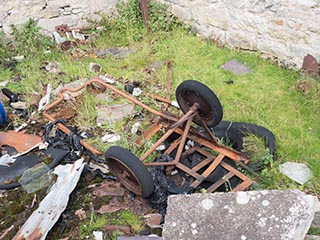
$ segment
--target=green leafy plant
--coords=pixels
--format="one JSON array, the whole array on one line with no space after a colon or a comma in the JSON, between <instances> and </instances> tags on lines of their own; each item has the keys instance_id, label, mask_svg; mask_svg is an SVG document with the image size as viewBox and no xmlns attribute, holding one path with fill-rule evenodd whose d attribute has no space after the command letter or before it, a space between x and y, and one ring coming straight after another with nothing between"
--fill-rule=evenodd
<instances>
[{"instance_id":1,"label":"green leafy plant","mask_svg":"<svg viewBox=\"0 0 320 240\"><path fill-rule=\"evenodd\" d=\"M48 37L40 33L40 29L36 24L36 23L33 19L29 19L27 23L21 28L17 28L16 26L12 25L12 33L14 41L14 51L12 51L16 54L25 55L25 57L29 57L27 55L32 53L32 57L33 57L35 52L42 52L53 47L55 45L51 38Z\"/></svg>"}]
</instances>

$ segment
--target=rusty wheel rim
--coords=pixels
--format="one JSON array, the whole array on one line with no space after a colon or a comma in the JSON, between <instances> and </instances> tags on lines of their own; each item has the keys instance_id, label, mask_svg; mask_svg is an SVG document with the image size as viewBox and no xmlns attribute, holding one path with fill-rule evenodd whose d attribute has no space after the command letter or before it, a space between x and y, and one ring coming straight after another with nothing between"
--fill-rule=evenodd
<instances>
[{"instance_id":1,"label":"rusty wheel rim","mask_svg":"<svg viewBox=\"0 0 320 240\"><path fill-rule=\"evenodd\" d=\"M198 116L195 117L195 121L199 124L201 125L201 121L202 122L200 118L205 122L209 122L211 120L214 113L211 108L209 102L208 104L208 100L201 96L199 93L192 91L184 90L186 91L182 91L179 97L178 101L182 110L184 113L188 112L191 106L195 103L199 104L198 112Z\"/></svg>"},{"instance_id":2,"label":"rusty wheel rim","mask_svg":"<svg viewBox=\"0 0 320 240\"><path fill-rule=\"evenodd\" d=\"M111 171L127 189L134 193L138 195L142 195L143 192L141 184L134 172L130 169L124 164L122 162L115 158L109 158L108 160L109 164L108 164Z\"/></svg>"}]
</instances>

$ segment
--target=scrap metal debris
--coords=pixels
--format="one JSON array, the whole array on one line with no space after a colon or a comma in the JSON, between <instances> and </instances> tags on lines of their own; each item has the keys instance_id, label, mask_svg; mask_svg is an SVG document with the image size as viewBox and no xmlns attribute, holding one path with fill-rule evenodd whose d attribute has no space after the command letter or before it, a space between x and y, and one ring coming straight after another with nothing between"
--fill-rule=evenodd
<instances>
[{"instance_id":1,"label":"scrap metal debris","mask_svg":"<svg viewBox=\"0 0 320 240\"><path fill-rule=\"evenodd\" d=\"M14 160L14 161L10 166L8 165L1 165L0 168L0 183L3 184L7 182L11 181L22 174L28 169L38 164L41 160L38 156L34 155L29 155L25 156L21 156Z\"/></svg>"},{"instance_id":2,"label":"scrap metal debris","mask_svg":"<svg viewBox=\"0 0 320 240\"><path fill-rule=\"evenodd\" d=\"M20 182L13 182L16 178L20 176L27 170L35 166L40 163L43 163L44 160L50 158L52 159L48 166L49 170L53 168L61 162L64 157L68 154L68 151L63 150L59 149L49 146L48 148L41 151L45 156L41 159L38 155L32 154L20 155L15 155L11 164L10 165L9 161L7 165L0 165L0 189L9 189L20 186ZM34 181L37 182L38 174L31 179L31 183ZM30 181L26 181L26 183L30 182Z\"/></svg>"},{"instance_id":3,"label":"scrap metal debris","mask_svg":"<svg viewBox=\"0 0 320 240\"><path fill-rule=\"evenodd\" d=\"M106 74L104 75L99 75L99 78L103 80L105 82L110 84L114 84L115 83L115 79L114 79L110 77Z\"/></svg>"},{"instance_id":4,"label":"scrap metal debris","mask_svg":"<svg viewBox=\"0 0 320 240\"><path fill-rule=\"evenodd\" d=\"M78 45L76 41L72 41L68 40L63 42L62 42L60 46L61 50L65 51L76 48Z\"/></svg>"},{"instance_id":5,"label":"scrap metal debris","mask_svg":"<svg viewBox=\"0 0 320 240\"><path fill-rule=\"evenodd\" d=\"M145 222L147 225L148 226L152 229L153 228L161 228L162 226L163 220L163 216L161 214L157 213L152 213L148 214L144 216Z\"/></svg>"},{"instance_id":6,"label":"scrap metal debris","mask_svg":"<svg viewBox=\"0 0 320 240\"><path fill-rule=\"evenodd\" d=\"M116 134L108 134L104 135L102 138L101 136L101 141L105 143L106 142L110 143L114 143L120 140L121 138L121 136Z\"/></svg>"},{"instance_id":7,"label":"scrap metal debris","mask_svg":"<svg viewBox=\"0 0 320 240\"><path fill-rule=\"evenodd\" d=\"M52 91L53 95L57 96L62 89L72 89L80 87L84 85L88 80L89 79L83 78L69 83L64 85L65 86L60 86L54 90ZM74 98L82 94L84 90L81 90L77 91L72 91L74 92L68 91L63 91L63 93L62 93L65 100L69 100Z\"/></svg>"},{"instance_id":8,"label":"scrap metal debris","mask_svg":"<svg viewBox=\"0 0 320 240\"><path fill-rule=\"evenodd\" d=\"M132 231L130 227L123 225L106 225L105 224L104 229L106 232L110 232L119 231L127 235L132 235Z\"/></svg>"},{"instance_id":9,"label":"scrap metal debris","mask_svg":"<svg viewBox=\"0 0 320 240\"><path fill-rule=\"evenodd\" d=\"M127 208L125 207L128 207L123 204L114 205L108 204L109 205L105 205L101 206L99 210L96 211L101 214L109 213L113 213L121 210Z\"/></svg>"},{"instance_id":10,"label":"scrap metal debris","mask_svg":"<svg viewBox=\"0 0 320 240\"><path fill-rule=\"evenodd\" d=\"M91 62L89 64L89 71L91 72L100 73L102 68L100 64Z\"/></svg>"},{"instance_id":11,"label":"scrap metal debris","mask_svg":"<svg viewBox=\"0 0 320 240\"><path fill-rule=\"evenodd\" d=\"M52 87L50 83L48 83L47 86L46 90L44 95L39 102L38 111L42 111L50 102L50 98L52 90Z\"/></svg>"},{"instance_id":12,"label":"scrap metal debris","mask_svg":"<svg viewBox=\"0 0 320 240\"><path fill-rule=\"evenodd\" d=\"M15 148L19 153L28 151L28 150L34 148L32 147L37 146L42 142L42 138L36 135L32 134L28 134L21 132L9 131L7 132L0 132L0 146L10 146Z\"/></svg>"},{"instance_id":13,"label":"scrap metal debris","mask_svg":"<svg viewBox=\"0 0 320 240\"><path fill-rule=\"evenodd\" d=\"M9 103L11 104L9 105L15 109L22 110L27 110L29 106L28 106L26 102L20 101L16 102Z\"/></svg>"},{"instance_id":14,"label":"scrap metal debris","mask_svg":"<svg viewBox=\"0 0 320 240\"><path fill-rule=\"evenodd\" d=\"M78 183L81 174L84 167L83 159L79 159L72 164L60 165L56 167L53 173L57 175L57 180L55 184L51 187L50 191L45 198L41 201L39 206L37 210L33 212L33 213L14 237L13 240L28 239L35 239L44 240L46 237L49 231L54 225L60 216L67 206L69 198L69 196Z\"/></svg>"},{"instance_id":15,"label":"scrap metal debris","mask_svg":"<svg viewBox=\"0 0 320 240\"><path fill-rule=\"evenodd\" d=\"M303 64L301 70L302 74L308 74L312 76L317 78L319 75L319 66L316 58L309 54L308 54L304 57Z\"/></svg>"},{"instance_id":16,"label":"scrap metal debris","mask_svg":"<svg viewBox=\"0 0 320 240\"><path fill-rule=\"evenodd\" d=\"M123 196L124 194L124 188L120 186L120 183L118 182L110 181L106 181L100 186L96 187L92 190L92 194L96 196L102 197L103 196Z\"/></svg>"}]
</instances>

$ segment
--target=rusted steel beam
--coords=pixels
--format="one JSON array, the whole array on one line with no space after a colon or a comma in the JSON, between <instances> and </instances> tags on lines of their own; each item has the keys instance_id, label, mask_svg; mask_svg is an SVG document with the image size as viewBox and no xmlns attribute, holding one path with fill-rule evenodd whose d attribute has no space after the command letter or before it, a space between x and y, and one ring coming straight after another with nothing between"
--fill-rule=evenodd
<instances>
[{"instance_id":1,"label":"rusted steel beam","mask_svg":"<svg viewBox=\"0 0 320 240\"><path fill-rule=\"evenodd\" d=\"M167 89L166 100L169 101L170 101L171 95L172 83L173 67L173 62L172 60L168 60L167 63L168 73L167 78L167 82L166 91Z\"/></svg>"},{"instance_id":2,"label":"rusted steel beam","mask_svg":"<svg viewBox=\"0 0 320 240\"><path fill-rule=\"evenodd\" d=\"M189 168L187 167L183 164L179 162L177 164L176 162L176 167L182 170L188 174L192 176L198 180L202 182L204 180L203 176L202 176L194 171L193 171Z\"/></svg>"},{"instance_id":3,"label":"rusted steel beam","mask_svg":"<svg viewBox=\"0 0 320 240\"><path fill-rule=\"evenodd\" d=\"M235 174L231 172L228 172L227 174L222 177L224 178L222 178L216 182L208 188L206 190L207 193L211 193L215 191L217 189L223 184L227 181L229 181L234 175L235 177Z\"/></svg>"},{"instance_id":4,"label":"rusted steel beam","mask_svg":"<svg viewBox=\"0 0 320 240\"><path fill-rule=\"evenodd\" d=\"M230 191L234 192L239 191L243 191L249 188L253 183L253 181L249 178L248 177L245 181L238 185Z\"/></svg>"},{"instance_id":5,"label":"rusted steel beam","mask_svg":"<svg viewBox=\"0 0 320 240\"><path fill-rule=\"evenodd\" d=\"M156 119L156 121L150 128L145 131L144 132L142 136L136 141L136 145L139 147L143 146L142 145L142 140L147 141L159 131L162 127L162 126Z\"/></svg>"},{"instance_id":6,"label":"rusted steel beam","mask_svg":"<svg viewBox=\"0 0 320 240\"><path fill-rule=\"evenodd\" d=\"M209 142L209 141L202 138L193 134L188 134L188 138L194 141L215 151L221 153L226 156L233 160L238 161L242 160L246 160L247 158L244 154L232 149L227 147L223 145L220 145L218 146L213 143ZM179 128L177 128L176 130L175 128L175 132L182 134L183 132L183 130Z\"/></svg>"},{"instance_id":7,"label":"rusted steel beam","mask_svg":"<svg viewBox=\"0 0 320 240\"><path fill-rule=\"evenodd\" d=\"M176 129L169 129L162 137L147 150L140 158L141 161L145 161L148 156L154 151L156 150L156 148L162 144L175 130Z\"/></svg>"},{"instance_id":8,"label":"rusted steel beam","mask_svg":"<svg viewBox=\"0 0 320 240\"><path fill-rule=\"evenodd\" d=\"M142 18L145 26L148 28L149 28L149 18L147 4L147 0L141 0L140 2L140 6L142 14Z\"/></svg>"},{"instance_id":9,"label":"rusted steel beam","mask_svg":"<svg viewBox=\"0 0 320 240\"><path fill-rule=\"evenodd\" d=\"M79 88L71 88L65 87L60 90L58 94L59 98L50 104L51 105L46 106L45 111L47 111L63 101L64 99L63 93L67 91L70 92L77 92L93 83L99 84L103 86L121 96L127 99L137 105L140 106L148 111L153 114L171 121L175 121L179 120L177 118L163 113L154 109L143 103L137 99L125 93L120 90L109 84L108 84L99 78L95 77L94 77L83 85L78 87Z\"/></svg>"},{"instance_id":10,"label":"rusted steel beam","mask_svg":"<svg viewBox=\"0 0 320 240\"><path fill-rule=\"evenodd\" d=\"M192 119L189 119L186 124L184 131L184 132L181 137L181 141L180 141L179 145L174 161L176 163L180 161L181 155L183 150L184 150L187 137L192 121Z\"/></svg>"},{"instance_id":11,"label":"rusted steel beam","mask_svg":"<svg viewBox=\"0 0 320 240\"><path fill-rule=\"evenodd\" d=\"M177 121L177 118L163 113L155 110L136 99L112 86L106 83L102 80L99 78L93 78L87 82L83 85L78 87L79 88L71 88L65 87L60 90L58 94L59 96L60 97L50 104L46 106L44 111L43 114L48 120L52 122L56 120L48 113L49 110L56 106L64 100L64 96L63 93L66 92L77 92L87 87L91 84L98 84L105 87L110 90L116 93L134 103L144 108L151 113L155 115L171 121ZM92 152L92 153L100 155L101 153L93 147L81 139L80 142L84 147ZM57 125L59 128L61 130L67 134L71 134L71 130L59 122Z\"/></svg>"},{"instance_id":12,"label":"rusted steel beam","mask_svg":"<svg viewBox=\"0 0 320 240\"><path fill-rule=\"evenodd\" d=\"M80 139L80 141L81 145L94 154L99 155L103 154L102 153L90 145L82 139ZM71 132L71 130L66 126L61 123L56 123L57 127L66 134L69 135ZM43 114L49 121L53 122L57 119L55 119L50 115L46 112L43 112Z\"/></svg>"},{"instance_id":13,"label":"rusted steel beam","mask_svg":"<svg viewBox=\"0 0 320 240\"><path fill-rule=\"evenodd\" d=\"M216 168L221 162L222 160L225 156L221 154L220 153L210 165L201 175L204 179L208 177ZM194 188L198 187L201 183L202 181L197 180L195 181L191 184L191 187L195 187Z\"/></svg>"}]
</instances>

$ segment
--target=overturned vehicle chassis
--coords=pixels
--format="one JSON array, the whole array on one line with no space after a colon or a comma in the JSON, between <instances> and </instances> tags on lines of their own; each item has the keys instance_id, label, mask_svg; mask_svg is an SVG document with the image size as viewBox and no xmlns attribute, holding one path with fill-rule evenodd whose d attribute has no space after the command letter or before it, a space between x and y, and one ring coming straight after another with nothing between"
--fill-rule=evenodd
<instances>
[{"instance_id":1,"label":"overturned vehicle chassis","mask_svg":"<svg viewBox=\"0 0 320 240\"><path fill-rule=\"evenodd\" d=\"M239 167L246 168L246 164L249 164L249 159L242 153L218 142L211 129L220 123L223 115L221 103L215 94L206 85L194 80L188 80L181 83L176 90L176 99L183 114L180 116L167 111L167 107L160 110L156 110L148 106L137 99L98 78L93 78L80 87L72 89L68 88L62 88L59 93L59 98L45 108L44 115L47 119L53 122L57 120L49 114L50 110L63 101L65 92L76 92L94 86L105 90L107 89L125 98L148 111L155 116L154 120L150 128L145 131L143 135L136 143L139 146L159 132L163 133L161 137L145 152L139 158L128 150L118 146L112 146L105 152L105 158L111 171L119 180L124 186L134 193L146 197L150 196L154 190L154 183L151 175L147 168L151 166L164 166L170 169L176 168L183 172L192 179L190 185L191 192L198 187L204 188L202 183L206 182L206 192L214 192L231 179L235 179L238 181L233 181L233 186L228 190L235 191L239 191L247 189L253 182L251 179L235 168ZM146 162L147 158L161 145L167 142L167 146L161 155L168 156L165 161ZM196 153L197 159L192 165L186 164L183 160L185 157ZM95 154L101 153L83 140L79 142L88 150ZM57 123L58 127L67 134L71 133L70 129L62 123ZM190 140L194 142L193 146L186 148L186 142ZM153 96L158 100L168 103L168 100L157 96ZM208 179L215 179L209 183L208 185Z\"/></svg>"}]
</instances>

